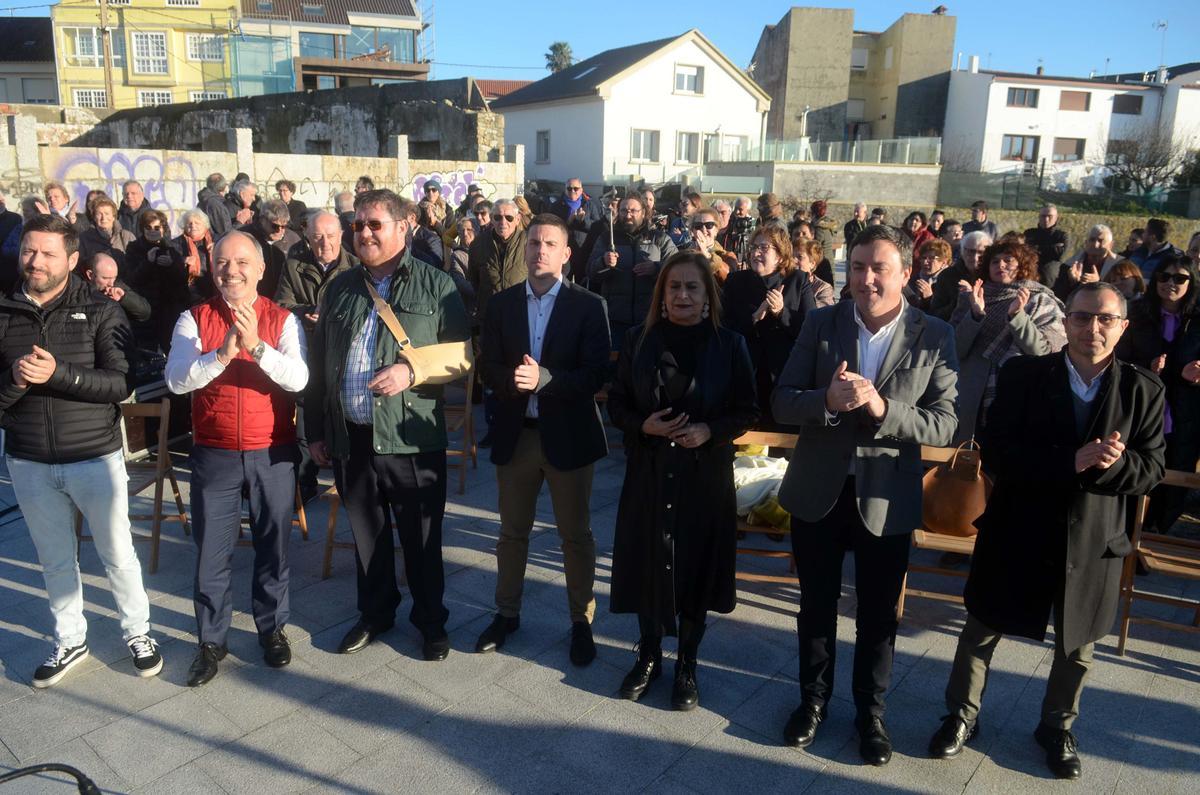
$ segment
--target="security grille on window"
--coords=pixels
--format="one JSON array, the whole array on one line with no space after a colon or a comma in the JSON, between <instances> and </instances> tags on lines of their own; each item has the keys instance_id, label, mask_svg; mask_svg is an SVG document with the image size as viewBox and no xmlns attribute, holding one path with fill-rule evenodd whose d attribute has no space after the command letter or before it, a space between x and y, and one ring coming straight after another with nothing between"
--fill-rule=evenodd
<instances>
[{"instance_id":1,"label":"security grille on window","mask_svg":"<svg viewBox=\"0 0 1200 795\"><path fill-rule=\"evenodd\" d=\"M1074 162L1083 159L1085 147L1085 139L1063 138L1056 138L1054 142L1053 162Z\"/></svg>"},{"instance_id":2,"label":"security grille on window","mask_svg":"<svg viewBox=\"0 0 1200 795\"><path fill-rule=\"evenodd\" d=\"M133 32L132 37L134 54L133 59L133 71L142 74L168 74L168 68L166 34L158 32Z\"/></svg>"},{"instance_id":3,"label":"security grille on window","mask_svg":"<svg viewBox=\"0 0 1200 795\"><path fill-rule=\"evenodd\" d=\"M636 162L659 162L659 131L653 130L636 130L632 130L630 160Z\"/></svg>"},{"instance_id":4,"label":"security grille on window","mask_svg":"<svg viewBox=\"0 0 1200 795\"><path fill-rule=\"evenodd\" d=\"M143 90L138 92L138 107L151 107L161 105L171 104L173 100L170 91L163 91Z\"/></svg>"},{"instance_id":5,"label":"security grille on window","mask_svg":"<svg viewBox=\"0 0 1200 795\"><path fill-rule=\"evenodd\" d=\"M674 91L681 93L699 94L703 92L703 67L698 66L676 65Z\"/></svg>"},{"instance_id":6,"label":"security grille on window","mask_svg":"<svg viewBox=\"0 0 1200 795\"><path fill-rule=\"evenodd\" d=\"M1113 113L1124 115L1141 115L1143 102L1143 97L1135 94L1126 94L1113 96Z\"/></svg>"},{"instance_id":7,"label":"security grille on window","mask_svg":"<svg viewBox=\"0 0 1200 795\"><path fill-rule=\"evenodd\" d=\"M698 163L699 137L699 133L687 133L681 132L677 134L677 149L676 162L683 163Z\"/></svg>"},{"instance_id":8,"label":"security grille on window","mask_svg":"<svg viewBox=\"0 0 1200 795\"><path fill-rule=\"evenodd\" d=\"M189 95L191 101L196 102L226 99L227 97L226 93L221 91L191 91Z\"/></svg>"},{"instance_id":9,"label":"security grille on window","mask_svg":"<svg viewBox=\"0 0 1200 795\"><path fill-rule=\"evenodd\" d=\"M200 0L166 0L166 5L169 7L187 7L189 8L200 7Z\"/></svg>"},{"instance_id":10,"label":"security grille on window","mask_svg":"<svg viewBox=\"0 0 1200 795\"><path fill-rule=\"evenodd\" d=\"M75 107L88 108L104 108L108 107L107 95L105 89L73 89Z\"/></svg>"},{"instance_id":11,"label":"security grille on window","mask_svg":"<svg viewBox=\"0 0 1200 795\"><path fill-rule=\"evenodd\" d=\"M550 131L546 130L542 130L536 132L536 162L545 163L550 161Z\"/></svg>"},{"instance_id":12,"label":"security grille on window","mask_svg":"<svg viewBox=\"0 0 1200 795\"><path fill-rule=\"evenodd\" d=\"M1002 147L1001 158L1005 160L1014 160L1032 162L1036 160L1039 146L1039 138L1035 136L1004 135L1002 139Z\"/></svg>"},{"instance_id":13,"label":"security grille on window","mask_svg":"<svg viewBox=\"0 0 1200 795\"><path fill-rule=\"evenodd\" d=\"M186 38L187 48L187 56L189 61L220 62L224 61L224 43L221 36L213 34L188 34Z\"/></svg>"},{"instance_id":14,"label":"security grille on window","mask_svg":"<svg viewBox=\"0 0 1200 795\"><path fill-rule=\"evenodd\" d=\"M1034 108L1038 107L1039 89L1009 88L1007 96L1007 105L1011 107L1025 107Z\"/></svg>"}]
</instances>

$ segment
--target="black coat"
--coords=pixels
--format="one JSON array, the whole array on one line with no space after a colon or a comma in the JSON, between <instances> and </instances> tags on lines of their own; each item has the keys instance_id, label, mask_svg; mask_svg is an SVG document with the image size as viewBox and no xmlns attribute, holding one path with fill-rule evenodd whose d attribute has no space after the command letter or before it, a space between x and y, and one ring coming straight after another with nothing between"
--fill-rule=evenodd
<instances>
[{"instance_id":1,"label":"black coat","mask_svg":"<svg viewBox=\"0 0 1200 795\"><path fill-rule=\"evenodd\" d=\"M811 279L807 273L796 268L785 277L777 271L765 279L750 268L730 273L725 283L722 301L722 321L724 325L742 335L746 340L757 378L757 393L764 426L774 426L770 410L771 392L785 365L807 315L815 306ZM751 318L765 298L768 290L783 286L783 311L778 315L768 314L756 324Z\"/></svg>"},{"instance_id":2,"label":"black coat","mask_svg":"<svg viewBox=\"0 0 1200 795\"><path fill-rule=\"evenodd\" d=\"M929 302L928 314L948 322L958 301L959 288L958 281L966 281L973 284L976 278L961 259L956 259L953 264L940 273L934 285L933 292Z\"/></svg>"},{"instance_id":3,"label":"black coat","mask_svg":"<svg viewBox=\"0 0 1200 795\"><path fill-rule=\"evenodd\" d=\"M583 194L581 206L582 217L572 215L565 195L561 195L555 202L550 205L548 211L563 220L568 225L571 254L572 272L577 280L583 278L591 249L585 245L594 224L607 217L607 208L604 202Z\"/></svg>"},{"instance_id":4,"label":"black coat","mask_svg":"<svg viewBox=\"0 0 1200 795\"><path fill-rule=\"evenodd\" d=\"M134 209L127 206L124 201L121 202L118 211L118 221L121 228L133 235L137 236L140 232L138 226L141 216L151 209L149 202L144 197L138 208Z\"/></svg>"},{"instance_id":5,"label":"black coat","mask_svg":"<svg viewBox=\"0 0 1200 795\"><path fill-rule=\"evenodd\" d=\"M234 224L231 214L229 205L222 194L217 193L206 187L199 191L197 209L201 210L208 218L212 235L215 240L233 228Z\"/></svg>"},{"instance_id":6,"label":"black coat","mask_svg":"<svg viewBox=\"0 0 1200 795\"><path fill-rule=\"evenodd\" d=\"M6 430L6 451L12 456L42 463L73 463L105 455L122 448L119 403L132 392L128 378L131 337L128 321L120 306L72 273L64 294L41 310L22 297L19 284L9 296L0 299L0 426ZM21 388L14 383L12 368L14 361L30 352L35 343L56 357L56 369L47 383Z\"/></svg>"},{"instance_id":7,"label":"black coat","mask_svg":"<svg viewBox=\"0 0 1200 795\"><path fill-rule=\"evenodd\" d=\"M593 463L608 454L606 437L594 396L604 384L608 369L611 338L603 299L564 279L546 327L540 360L541 375L537 389L540 439L546 460L558 470L573 470ZM531 351L525 282L496 293L489 301L481 337L482 349L480 366L483 382L498 398L494 420L490 424L493 464L504 465L511 461L523 424L530 395L516 390L513 371Z\"/></svg>"},{"instance_id":8,"label":"black coat","mask_svg":"<svg viewBox=\"0 0 1200 795\"><path fill-rule=\"evenodd\" d=\"M731 612L736 604L736 502L732 467L734 455L732 441L756 423L759 414L753 366L743 337L727 329L708 330L696 355L696 370L686 397L673 407L667 401L658 371L665 344L658 325L642 336L642 325L628 331L618 365L617 379L609 393L608 410L614 424L624 432L627 464L616 520L610 605L614 613L638 613L657 617L671 635L678 614L696 618L704 611ZM669 407L688 413L691 422L709 424L710 440L694 450L680 447L664 438L642 434L641 426L650 413Z\"/></svg>"},{"instance_id":9,"label":"black coat","mask_svg":"<svg viewBox=\"0 0 1200 795\"><path fill-rule=\"evenodd\" d=\"M1012 359L1000 369L996 394L981 441L984 465L995 475L995 485L984 514L975 523L979 530L965 593L967 611L996 632L1043 640L1051 610L1062 594L1061 641L1067 653L1109 634L1116 614L1123 558L1131 552L1128 521L1137 496L1147 494L1161 479L1164 469L1163 411L1164 385L1147 370L1116 360L1092 404L1092 419L1085 434L1077 434L1064 351L1039 357L1023 356ZM1110 469L1075 473L1075 455L1086 439L1105 438L1116 430L1127 446L1123 456Z\"/></svg>"},{"instance_id":10,"label":"black coat","mask_svg":"<svg viewBox=\"0 0 1200 795\"><path fill-rule=\"evenodd\" d=\"M1044 266L1051 262L1063 262L1067 256L1070 243L1068 233L1056 225L1048 229L1037 227L1026 229L1024 235L1026 244L1038 251L1039 266Z\"/></svg>"}]
</instances>

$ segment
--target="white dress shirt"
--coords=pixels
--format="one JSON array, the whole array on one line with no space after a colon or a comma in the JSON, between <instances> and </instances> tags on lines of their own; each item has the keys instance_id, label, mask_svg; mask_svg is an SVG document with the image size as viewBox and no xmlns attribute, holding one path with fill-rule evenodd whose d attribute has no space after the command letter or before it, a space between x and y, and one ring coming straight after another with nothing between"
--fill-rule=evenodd
<instances>
[{"instance_id":1,"label":"white dress shirt","mask_svg":"<svg viewBox=\"0 0 1200 795\"><path fill-rule=\"evenodd\" d=\"M894 319L874 333L870 332L861 318L856 304L853 308L853 316L858 329L857 341L859 357L858 374L873 383L877 381L883 360L890 348L900 321L907 305L902 305L901 310ZM839 420L837 412L830 412L826 408L826 419L829 424L836 425Z\"/></svg>"},{"instance_id":2,"label":"white dress shirt","mask_svg":"<svg viewBox=\"0 0 1200 795\"><path fill-rule=\"evenodd\" d=\"M1084 380L1073 363L1069 355L1063 354L1067 364L1069 385L1072 391L1083 403L1089 404L1095 399L1103 383L1104 378L1111 367L1111 359L1108 365L1095 376L1090 383Z\"/></svg>"},{"instance_id":3,"label":"white dress shirt","mask_svg":"<svg viewBox=\"0 0 1200 795\"><path fill-rule=\"evenodd\" d=\"M206 352L202 351L198 327L191 311L183 311L174 328L170 352L163 375L169 390L176 394L186 394L204 387L224 372L226 368L217 358L217 349ZM306 362L306 344L295 315L289 312L282 328L277 349L264 341L264 352L258 364L271 380L288 392L298 393L307 385L308 369Z\"/></svg>"},{"instance_id":4,"label":"white dress shirt","mask_svg":"<svg viewBox=\"0 0 1200 795\"><path fill-rule=\"evenodd\" d=\"M527 314L529 330L530 356L540 363L546 330L555 305L557 296L562 286L561 276L548 291L540 297L535 294L527 280L525 284ZM525 414L526 417L538 418L538 399L536 391L530 394Z\"/></svg>"}]
</instances>

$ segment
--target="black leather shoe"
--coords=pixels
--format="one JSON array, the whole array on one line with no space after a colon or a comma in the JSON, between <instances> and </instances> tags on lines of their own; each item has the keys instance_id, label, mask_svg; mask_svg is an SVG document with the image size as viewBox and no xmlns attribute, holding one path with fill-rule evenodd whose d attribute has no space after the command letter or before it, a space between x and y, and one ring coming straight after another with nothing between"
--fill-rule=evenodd
<instances>
[{"instance_id":1,"label":"black leather shoe","mask_svg":"<svg viewBox=\"0 0 1200 795\"><path fill-rule=\"evenodd\" d=\"M928 751L931 758L940 759L947 759L957 756L962 750L964 746L978 735L978 724L969 726L962 718L954 715L949 715L944 717L940 727L931 738Z\"/></svg>"},{"instance_id":2,"label":"black leather shoe","mask_svg":"<svg viewBox=\"0 0 1200 795\"><path fill-rule=\"evenodd\" d=\"M276 668L284 667L290 663L292 658L289 640L281 628L266 636L260 636L260 644L264 650L264 660L268 666Z\"/></svg>"},{"instance_id":3,"label":"black leather shoe","mask_svg":"<svg viewBox=\"0 0 1200 795\"><path fill-rule=\"evenodd\" d=\"M426 638L423 643L422 650L423 657L425 661L442 661L447 658L450 650L450 641L446 634L436 638Z\"/></svg>"},{"instance_id":4,"label":"black leather shoe","mask_svg":"<svg viewBox=\"0 0 1200 795\"><path fill-rule=\"evenodd\" d=\"M826 707L808 703L803 703L791 713L784 730L785 745L800 748L807 747L814 741L818 726L825 719L827 712Z\"/></svg>"},{"instance_id":5,"label":"black leather shoe","mask_svg":"<svg viewBox=\"0 0 1200 795\"><path fill-rule=\"evenodd\" d=\"M190 667L187 683L188 687L197 687L205 684L215 677L218 671L218 662L226 656L227 648L211 643L202 643L199 648L197 654Z\"/></svg>"},{"instance_id":6,"label":"black leather shoe","mask_svg":"<svg viewBox=\"0 0 1200 795\"><path fill-rule=\"evenodd\" d=\"M632 669L623 680L619 691L622 698L637 701L652 682L660 677L662 670L662 652L660 639L643 638L638 645L636 660Z\"/></svg>"},{"instance_id":7,"label":"black leather shoe","mask_svg":"<svg viewBox=\"0 0 1200 795\"><path fill-rule=\"evenodd\" d=\"M476 652L484 653L497 651L503 647L508 634L516 631L520 625L520 620L519 616L509 618L497 614L490 625L480 635L476 644Z\"/></svg>"},{"instance_id":8,"label":"black leather shoe","mask_svg":"<svg viewBox=\"0 0 1200 795\"><path fill-rule=\"evenodd\" d=\"M374 641L377 636L390 629L392 625L377 627L365 621L360 619L345 635L337 650L339 654L350 654L358 652Z\"/></svg>"},{"instance_id":9,"label":"black leather shoe","mask_svg":"<svg viewBox=\"0 0 1200 795\"><path fill-rule=\"evenodd\" d=\"M1069 730L1054 729L1040 722L1033 735L1037 742L1046 752L1047 765L1057 779L1079 779L1082 773L1081 762L1078 756L1076 739Z\"/></svg>"},{"instance_id":10,"label":"black leather shoe","mask_svg":"<svg viewBox=\"0 0 1200 795\"><path fill-rule=\"evenodd\" d=\"M594 660L597 654L590 626L586 621L578 621L572 623L569 658L572 663L577 666L586 666Z\"/></svg>"},{"instance_id":11,"label":"black leather shoe","mask_svg":"<svg viewBox=\"0 0 1200 795\"><path fill-rule=\"evenodd\" d=\"M672 708L679 711L689 711L695 709L698 704L698 686L696 678L696 670L697 660L683 658L677 660L671 699Z\"/></svg>"},{"instance_id":12,"label":"black leather shoe","mask_svg":"<svg viewBox=\"0 0 1200 795\"><path fill-rule=\"evenodd\" d=\"M856 726L858 730L860 739L860 755L864 762L871 765L878 766L886 765L890 760L892 755L892 743L881 717L870 715L865 715L856 720Z\"/></svg>"}]
</instances>

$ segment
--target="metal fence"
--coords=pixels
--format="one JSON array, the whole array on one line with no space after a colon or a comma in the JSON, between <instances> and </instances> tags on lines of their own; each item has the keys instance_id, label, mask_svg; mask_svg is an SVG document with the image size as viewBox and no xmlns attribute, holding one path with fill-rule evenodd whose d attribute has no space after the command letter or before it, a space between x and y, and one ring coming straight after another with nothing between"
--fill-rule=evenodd
<instances>
[{"instance_id":1,"label":"metal fence","mask_svg":"<svg viewBox=\"0 0 1200 795\"><path fill-rule=\"evenodd\" d=\"M906 138L825 142L808 139L768 139L762 147L752 146L740 151L722 153L721 161L729 162L761 161L890 164L938 164L941 154L941 139L937 137Z\"/></svg>"}]
</instances>

